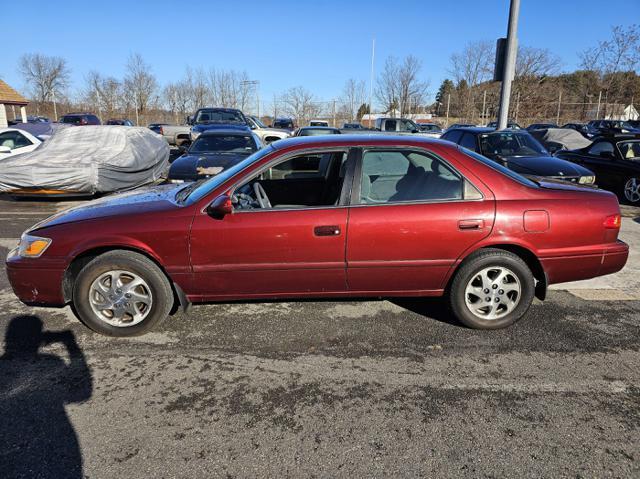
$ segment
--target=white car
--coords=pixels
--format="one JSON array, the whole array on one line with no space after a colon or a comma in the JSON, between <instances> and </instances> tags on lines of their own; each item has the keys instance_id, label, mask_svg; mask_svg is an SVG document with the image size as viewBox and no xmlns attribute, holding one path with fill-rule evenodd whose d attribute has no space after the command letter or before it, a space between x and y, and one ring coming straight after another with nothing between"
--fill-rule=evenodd
<instances>
[{"instance_id":1,"label":"white car","mask_svg":"<svg viewBox=\"0 0 640 479\"><path fill-rule=\"evenodd\" d=\"M312 120L309 122L309 126L329 127L329 122L324 120Z\"/></svg>"},{"instance_id":2,"label":"white car","mask_svg":"<svg viewBox=\"0 0 640 479\"><path fill-rule=\"evenodd\" d=\"M43 142L33 135L23 130L12 128L4 128L0 130L0 160L12 156L33 151Z\"/></svg>"}]
</instances>

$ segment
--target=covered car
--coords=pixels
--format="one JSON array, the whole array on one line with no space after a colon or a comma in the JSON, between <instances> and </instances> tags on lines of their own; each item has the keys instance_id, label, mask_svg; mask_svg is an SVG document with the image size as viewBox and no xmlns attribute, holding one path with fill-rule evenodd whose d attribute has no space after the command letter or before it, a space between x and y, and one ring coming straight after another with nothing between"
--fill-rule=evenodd
<instances>
[{"instance_id":1,"label":"covered car","mask_svg":"<svg viewBox=\"0 0 640 479\"><path fill-rule=\"evenodd\" d=\"M586 138L579 132L573 129L563 128L550 128L546 129L539 129L528 132L537 139L548 151L553 152L560 150L567 150L580 149L589 146L592 142Z\"/></svg>"},{"instance_id":2,"label":"covered car","mask_svg":"<svg viewBox=\"0 0 640 479\"><path fill-rule=\"evenodd\" d=\"M66 128L58 131L33 152L13 156L0 162L0 192L16 195L52 195L85 196L129 189L159 180L168 167L169 147L163 139L148 129L140 127L106 126L87 126L83 128Z\"/></svg>"}]
</instances>

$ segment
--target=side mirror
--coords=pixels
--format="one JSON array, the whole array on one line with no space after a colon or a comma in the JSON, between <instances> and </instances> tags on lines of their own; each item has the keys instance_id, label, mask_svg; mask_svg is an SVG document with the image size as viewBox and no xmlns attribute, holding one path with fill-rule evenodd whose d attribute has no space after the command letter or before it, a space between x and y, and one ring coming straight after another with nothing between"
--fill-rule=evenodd
<instances>
[{"instance_id":1,"label":"side mirror","mask_svg":"<svg viewBox=\"0 0 640 479\"><path fill-rule=\"evenodd\" d=\"M10 148L6 146L0 146L0 153L11 153L11 148Z\"/></svg>"},{"instance_id":2,"label":"side mirror","mask_svg":"<svg viewBox=\"0 0 640 479\"><path fill-rule=\"evenodd\" d=\"M224 194L217 197L213 202L209 204L206 210L207 214L213 218L221 220L227 215L233 213L233 208L230 196L226 194Z\"/></svg>"}]
</instances>

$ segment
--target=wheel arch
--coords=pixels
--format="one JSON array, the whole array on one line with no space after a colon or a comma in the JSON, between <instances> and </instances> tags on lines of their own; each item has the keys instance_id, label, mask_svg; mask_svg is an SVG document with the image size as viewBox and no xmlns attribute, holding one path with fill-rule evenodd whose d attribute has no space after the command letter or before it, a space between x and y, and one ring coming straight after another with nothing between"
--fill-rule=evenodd
<instances>
[{"instance_id":1,"label":"wheel arch","mask_svg":"<svg viewBox=\"0 0 640 479\"><path fill-rule=\"evenodd\" d=\"M548 281L546 274L542 265L535 253L530 249L522 245L509 243L498 243L496 244L488 244L469 252L456 266L451 273L447 281L446 290L448 291L457 272L466 262L469 258L478 253L488 249L497 249L509 252L521 258L527 265L530 269L536 281L535 291L535 295L539 300L544 300L546 296Z\"/></svg>"},{"instance_id":2,"label":"wheel arch","mask_svg":"<svg viewBox=\"0 0 640 479\"><path fill-rule=\"evenodd\" d=\"M178 284L177 285L157 258L144 249L126 245L103 245L89 248L75 255L75 256L66 269L63 276L62 289L64 300L68 304L71 300L75 279L79 273L89 262L105 253L115 251L127 251L139 254L143 256L155 264L162 272L169 282L173 293L173 306L171 310L171 314L175 313L179 307L186 311L190 304L185 294Z\"/></svg>"}]
</instances>

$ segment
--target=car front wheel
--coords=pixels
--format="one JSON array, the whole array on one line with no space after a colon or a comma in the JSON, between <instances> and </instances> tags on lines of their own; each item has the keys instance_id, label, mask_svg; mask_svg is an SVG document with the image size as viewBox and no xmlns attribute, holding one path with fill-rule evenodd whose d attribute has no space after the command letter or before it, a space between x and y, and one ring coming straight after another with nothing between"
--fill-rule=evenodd
<instances>
[{"instance_id":1,"label":"car front wheel","mask_svg":"<svg viewBox=\"0 0 640 479\"><path fill-rule=\"evenodd\" d=\"M473 255L465 261L454 277L449 293L450 306L456 317L466 326L477 329L499 329L513 324L524 315L532 303L535 291L535 279L529 267L519 256L503 250L487 249Z\"/></svg>"},{"instance_id":2,"label":"car front wheel","mask_svg":"<svg viewBox=\"0 0 640 479\"><path fill-rule=\"evenodd\" d=\"M97 257L84 266L78 275L73 288L73 308L80 320L91 329L104 335L122 337L140 335L150 330L168 315L173 304L173 294L169 281L159 267L143 255L128 251L111 251Z\"/></svg>"}]
</instances>

